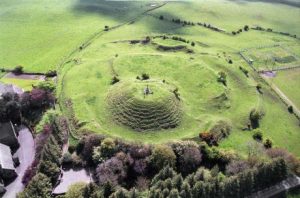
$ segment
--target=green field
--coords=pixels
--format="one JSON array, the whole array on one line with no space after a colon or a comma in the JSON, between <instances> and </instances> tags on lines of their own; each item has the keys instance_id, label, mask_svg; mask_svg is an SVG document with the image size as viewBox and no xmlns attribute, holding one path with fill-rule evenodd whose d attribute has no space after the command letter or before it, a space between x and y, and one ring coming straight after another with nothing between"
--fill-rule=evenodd
<instances>
[{"instance_id":1,"label":"green field","mask_svg":"<svg viewBox=\"0 0 300 198\"><path fill-rule=\"evenodd\" d=\"M282 71L280 71L276 73L276 77L272 79L271 79L273 83L275 83L289 98L299 109L300 107L300 91L299 93L298 88L300 85L300 70L299 68L297 69Z\"/></svg>"},{"instance_id":2,"label":"green field","mask_svg":"<svg viewBox=\"0 0 300 198\"><path fill-rule=\"evenodd\" d=\"M295 46L291 45L293 46L269 46L247 50L244 53L248 59L248 60L252 61L253 66L258 70L272 70L280 68L284 68L296 66L300 66L299 52L295 49L299 48L299 46Z\"/></svg>"},{"instance_id":3,"label":"green field","mask_svg":"<svg viewBox=\"0 0 300 198\"><path fill-rule=\"evenodd\" d=\"M62 109L67 114L68 108L64 106L66 100L71 100L74 114L82 129L89 129L95 132L134 141L153 143L160 143L181 139L198 138L199 133L210 129L217 121L224 120L232 125L232 134L219 145L223 148L235 149L242 154L246 154L247 143L252 140L252 132L242 130L249 124L249 112L254 108L264 111L265 115L259 124L265 136L272 138L275 146L283 147L300 157L300 135L299 120L287 112L286 108L277 96L272 93L269 89L237 53L244 49L252 49L262 46L280 45L286 47L268 51L256 52L265 55L273 53L277 56L283 57L298 55L300 40L273 33L251 30L232 36L230 31L235 31L247 25L251 27L258 25L280 31L289 32L300 37L300 10L295 6L259 2L216 0L211 1L154 3L145 1L137 2L106 2L94 0L41 1L33 0L22 2L4 0L0 4L0 29L0 65L10 69L17 65L23 65L26 71L47 71L51 69L57 69L59 73L58 94ZM197 25L185 26L172 22L172 18L195 22L205 22L225 30L229 34L217 32ZM149 110L164 122L152 127L150 123L156 120L143 111ZM227 87L217 81L218 75L222 70L227 76ZM144 98L142 93L147 84L154 93ZM135 79L143 73L150 74L150 79L145 81ZM263 83L263 94L259 94L254 87L259 83ZM291 86L299 93L299 83L295 80ZM245 67L249 72L249 78L238 68ZM111 80L116 75L121 81L112 85ZM171 38L175 36L183 38L188 42L182 42ZM174 98L174 91L177 87L180 100ZM104 25L115 28L104 31ZM149 42L143 42L147 36L151 38ZM140 40L141 42L134 44L130 40ZM255 55L259 61L264 61L262 57ZM274 80L282 81L279 74ZM299 79L298 73L292 78ZM164 21L158 18L164 15ZM234 64L228 64L230 59ZM164 35L169 38L163 39ZM195 46L190 45L193 41Z\"/></svg>"}]
</instances>

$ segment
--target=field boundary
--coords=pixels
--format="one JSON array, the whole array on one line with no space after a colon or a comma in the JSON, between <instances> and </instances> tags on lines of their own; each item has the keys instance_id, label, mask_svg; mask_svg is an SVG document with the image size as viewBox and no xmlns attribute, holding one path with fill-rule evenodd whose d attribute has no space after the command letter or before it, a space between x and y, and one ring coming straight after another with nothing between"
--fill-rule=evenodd
<instances>
[{"instance_id":1,"label":"field boundary","mask_svg":"<svg viewBox=\"0 0 300 198\"><path fill-rule=\"evenodd\" d=\"M248 64L253 70L259 73L267 72L278 71L284 70L295 69L300 67L300 65L283 66L276 67L276 68L268 69L262 68L264 69L257 68L255 67L250 59L246 54L245 56L245 52L247 52L251 50L264 49L268 48L272 48L279 47L293 55L294 58L298 61L299 61L299 57L293 52L287 49L283 46L279 44L274 44L276 45L267 45L256 47L249 48L243 49L237 53L248 63Z\"/></svg>"},{"instance_id":2,"label":"field boundary","mask_svg":"<svg viewBox=\"0 0 300 198\"><path fill-rule=\"evenodd\" d=\"M237 53L242 57L242 58L253 70L260 78L261 79L263 80L280 99L287 107L292 106L293 108L293 113L299 121L300 119L300 111L294 103L280 90L277 86L270 82L262 76L260 74L264 72L268 72L268 70L263 70L262 71L258 70L251 64L250 60L247 59L242 52L246 51L244 50L241 51ZM279 69L282 70L292 69L299 68L300 66L295 66L297 67L284 68L280 68L276 70L269 70L270 71L278 71ZM278 46L280 46L279 44ZM253 49L255 49L254 47Z\"/></svg>"}]
</instances>

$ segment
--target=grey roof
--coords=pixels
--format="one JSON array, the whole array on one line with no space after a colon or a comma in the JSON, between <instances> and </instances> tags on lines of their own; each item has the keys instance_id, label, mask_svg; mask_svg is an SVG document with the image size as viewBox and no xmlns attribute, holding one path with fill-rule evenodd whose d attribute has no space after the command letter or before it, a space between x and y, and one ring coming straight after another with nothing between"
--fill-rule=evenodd
<instances>
[{"instance_id":1,"label":"grey roof","mask_svg":"<svg viewBox=\"0 0 300 198\"><path fill-rule=\"evenodd\" d=\"M23 92L23 90L11 84L5 84L0 82L0 96L5 93L13 93L22 94Z\"/></svg>"},{"instance_id":2,"label":"grey roof","mask_svg":"<svg viewBox=\"0 0 300 198\"><path fill-rule=\"evenodd\" d=\"M0 123L0 140L9 137L16 138L16 134L12 124L11 122L8 122L4 123Z\"/></svg>"},{"instance_id":3,"label":"grey roof","mask_svg":"<svg viewBox=\"0 0 300 198\"><path fill-rule=\"evenodd\" d=\"M2 169L6 169L15 170L14 164L12 158L11 151L10 147L9 147L5 145L0 143L0 165Z\"/></svg>"}]
</instances>

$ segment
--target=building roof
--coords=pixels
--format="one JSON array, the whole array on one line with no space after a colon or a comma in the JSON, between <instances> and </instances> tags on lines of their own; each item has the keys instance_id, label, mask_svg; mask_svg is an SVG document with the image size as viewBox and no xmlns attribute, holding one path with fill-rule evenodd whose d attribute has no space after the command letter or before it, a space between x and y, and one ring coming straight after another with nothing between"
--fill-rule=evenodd
<instances>
[{"instance_id":1,"label":"building roof","mask_svg":"<svg viewBox=\"0 0 300 198\"><path fill-rule=\"evenodd\" d=\"M0 97L2 94L9 93L15 93L19 94L23 93L23 90L11 84L5 84L0 82Z\"/></svg>"},{"instance_id":2,"label":"building roof","mask_svg":"<svg viewBox=\"0 0 300 198\"><path fill-rule=\"evenodd\" d=\"M15 170L14 164L12 158L11 151L10 147L9 147L5 145L0 143L0 165L2 169L6 169Z\"/></svg>"},{"instance_id":3,"label":"building roof","mask_svg":"<svg viewBox=\"0 0 300 198\"><path fill-rule=\"evenodd\" d=\"M11 138L17 139L16 138L16 134L13 126L11 122L1 123L0 121L0 143L2 139Z\"/></svg>"}]
</instances>

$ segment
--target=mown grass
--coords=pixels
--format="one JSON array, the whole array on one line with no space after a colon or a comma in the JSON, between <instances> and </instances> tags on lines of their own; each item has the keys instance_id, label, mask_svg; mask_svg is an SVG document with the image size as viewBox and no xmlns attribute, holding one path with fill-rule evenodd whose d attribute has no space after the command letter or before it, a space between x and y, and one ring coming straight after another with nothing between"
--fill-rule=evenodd
<instances>
[{"instance_id":1,"label":"mown grass","mask_svg":"<svg viewBox=\"0 0 300 198\"><path fill-rule=\"evenodd\" d=\"M289 70L281 71L276 72L276 77L271 79L270 80L276 84L283 92L283 93L287 95L290 100L299 108L300 108L300 93L298 89L298 88L300 85L300 70L299 68L297 69L293 69Z\"/></svg>"},{"instance_id":2,"label":"mown grass","mask_svg":"<svg viewBox=\"0 0 300 198\"><path fill-rule=\"evenodd\" d=\"M35 80L23 79L7 78L1 78L0 81L1 82L8 84L12 84L17 86L21 88L25 91L29 91L40 82L42 81L38 80Z\"/></svg>"}]
</instances>

